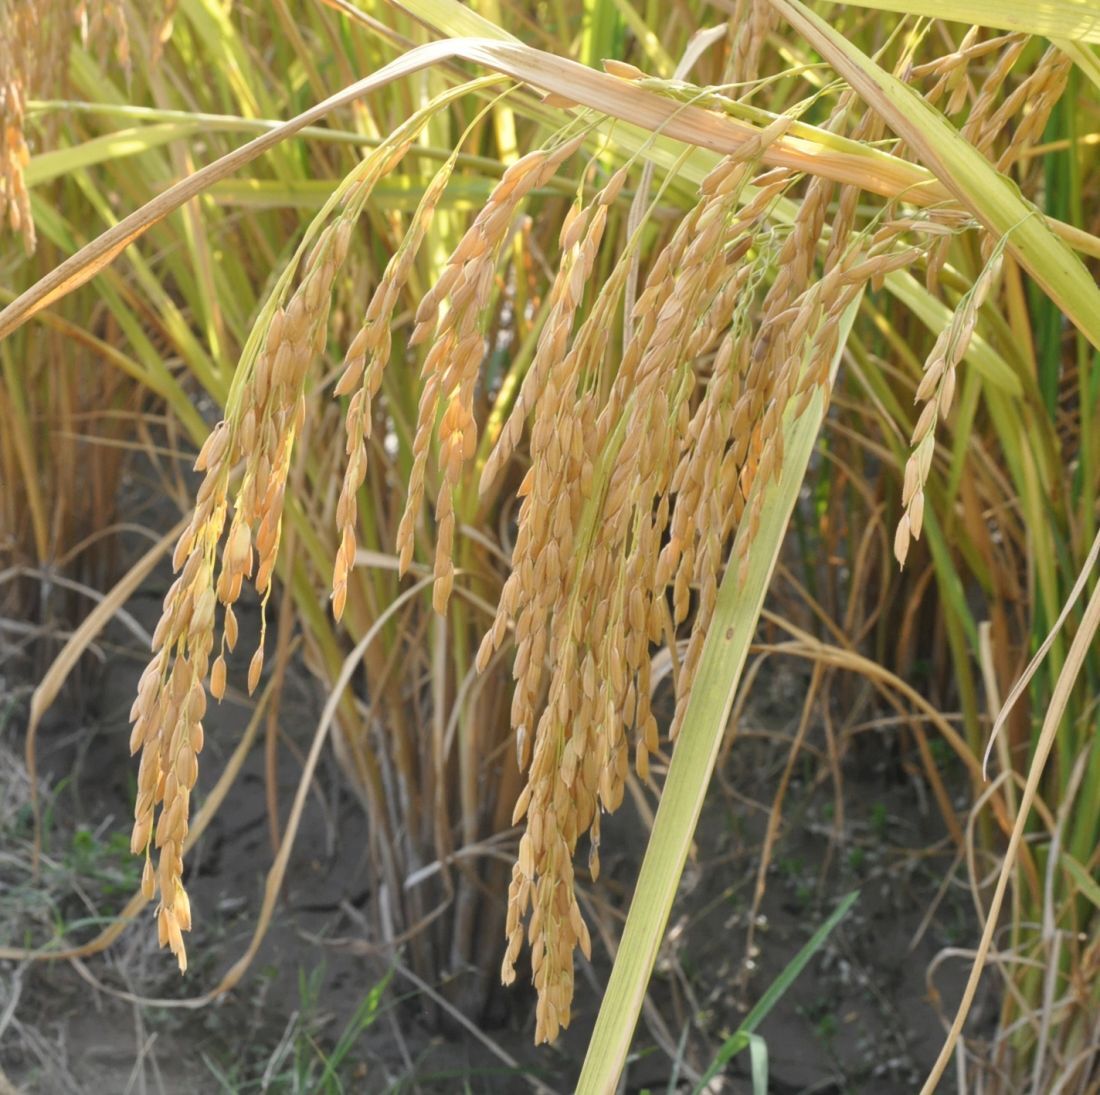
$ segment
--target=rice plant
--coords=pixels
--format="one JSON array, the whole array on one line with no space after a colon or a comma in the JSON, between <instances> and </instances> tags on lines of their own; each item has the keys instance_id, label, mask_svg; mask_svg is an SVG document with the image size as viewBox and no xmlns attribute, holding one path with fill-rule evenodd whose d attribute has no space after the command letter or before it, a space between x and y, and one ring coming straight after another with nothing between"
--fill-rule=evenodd
<instances>
[{"instance_id":1,"label":"rice plant","mask_svg":"<svg viewBox=\"0 0 1100 1095\"><path fill-rule=\"evenodd\" d=\"M333 2L311 6L301 29L278 3L281 34L243 29L214 3L183 1L128 25L106 4L95 25L158 101L136 113L121 88L95 96L90 55L77 47L69 68L93 100L80 108L25 95L31 65L9 33L1 210L29 249L37 235L74 254L24 287L0 315L0 349L35 340L68 295L91 299L96 284L131 347L110 362L166 403L198 450L199 482L171 557L176 572L132 713L131 751L141 753L131 849L145 859L141 903L156 903L157 936L184 969L192 912L182 876L207 703L233 686L238 600L251 585L264 618L240 682L259 688L270 648L281 678L293 618L304 623L312 668L329 683L338 754L370 812L374 857L390 903L373 914L412 945L421 970L494 957L506 985L526 961L537 993L535 1042L554 1041L573 1015L575 953L592 951L576 881L599 879L602 816L620 806L631 779L653 784L652 757L674 743L647 855L580 1085L582 1091L614 1089L785 533L807 477L826 475L813 453L822 429L851 473L824 486L833 508L857 480L874 499L881 597L936 598L922 648L943 651L935 687L961 720L930 714L968 777L975 814L960 820L917 722L920 761L949 833L1000 872L992 893L977 866L974 887L986 925L966 998L970 1000L1011 882L1011 950L998 1043L972 1055L997 1083L1087 1091L1096 1065L1096 747L1095 440L1100 312L1094 157L1100 18L1081 0L1025 9L980 3L828 5L775 0L685 6L664 38L630 5L560 4L529 45L481 13L446 0L405 0L401 8L433 32L430 42L400 14ZM116 177L132 211L119 219L89 179L90 165L119 170L108 140L77 131L56 176L80 184L104 231L81 247L66 219L36 202L24 131L36 116L83 122L96 112L134 122L143 173ZM279 79L193 89L182 109L167 90L196 55ZM1036 649L1048 656L999 735L992 732L1001 702ZM844 652L801 634L806 657L871 675L855 649L870 627ZM672 660L673 709L662 726L652 665L657 650ZM167 368L149 340L141 292L156 300L157 329L184 367ZM335 41L346 88L331 90L309 53ZM198 168L187 147L197 126L214 124L219 157ZM878 661L903 674L879 605ZM932 1090L963 1028L964 1002L926 1089ZM141 291L111 280L128 262ZM366 696L344 690L362 662ZM26 475L25 442L5 458ZM805 559L811 583L838 579ZM1001 773L985 783L987 740ZM273 594L280 636L266 636ZM144 239L169 257L143 260Z\"/></svg>"}]
</instances>

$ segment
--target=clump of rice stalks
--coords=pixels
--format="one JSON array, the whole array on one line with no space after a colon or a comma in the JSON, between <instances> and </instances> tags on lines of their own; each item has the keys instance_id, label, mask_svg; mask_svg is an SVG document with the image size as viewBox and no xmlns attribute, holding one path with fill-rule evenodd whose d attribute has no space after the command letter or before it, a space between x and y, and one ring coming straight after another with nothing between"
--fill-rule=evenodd
<instances>
[{"instance_id":1,"label":"clump of rice stalks","mask_svg":"<svg viewBox=\"0 0 1100 1095\"><path fill-rule=\"evenodd\" d=\"M5 424L0 446L0 553L19 570L7 572L1 596L5 612L52 627L67 625L83 616L90 604L87 592L108 587L114 576L118 546L110 532L126 455L142 395L132 379L102 365L112 352L97 323L73 324L56 315L44 329L0 347L0 416ZM67 87L70 46L78 39L124 67L128 61L128 31L121 3L111 0L73 5L52 0L0 0L0 280L5 301L13 284L35 280L36 229L27 172L33 146L51 143L58 133L54 125L27 122L28 101L35 96L60 95ZM46 199L42 187L37 193L48 209L69 206L65 180L57 180ZM45 628L33 641L33 656L44 661L52 636ZM20 238L24 255L9 240Z\"/></svg>"},{"instance_id":2,"label":"clump of rice stalks","mask_svg":"<svg viewBox=\"0 0 1100 1095\"><path fill-rule=\"evenodd\" d=\"M5 0L0 7L0 223L21 237L27 255L35 249L35 231L24 173L30 158L24 127L27 101L33 91L58 88L63 82L72 26L78 26L82 42L104 43L114 39L117 58L124 68L129 65L129 41L125 14L118 0L82 0L74 6L57 0Z\"/></svg>"},{"instance_id":3,"label":"clump of rice stalks","mask_svg":"<svg viewBox=\"0 0 1100 1095\"><path fill-rule=\"evenodd\" d=\"M59 585L42 580L44 570L65 571L69 578L91 579L93 585L105 584L111 566L97 566L111 551L110 539L98 533L110 523L123 462L120 449L111 447L125 428L119 423L135 411L134 386L114 371L86 367L88 348L65 336L73 331L61 319L33 340L5 345L0 352L0 413L6 426L0 444L0 547L10 562L38 567L4 586L4 605L17 616L52 617L80 615L88 602L75 601L72 612L58 612ZM8 246L9 233L20 238L26 257L35 252L36 232L26 174L32 151L27 134L27 102L32 95L59 93L66 84L69 49L77 26L85 43L104 45L116 38L120 58L126 55L126 25L118 2L73 5L51 0L0 0L0 267L6 295L12 277L33 276L32 264Z\"/></svg>"}]
</instances>

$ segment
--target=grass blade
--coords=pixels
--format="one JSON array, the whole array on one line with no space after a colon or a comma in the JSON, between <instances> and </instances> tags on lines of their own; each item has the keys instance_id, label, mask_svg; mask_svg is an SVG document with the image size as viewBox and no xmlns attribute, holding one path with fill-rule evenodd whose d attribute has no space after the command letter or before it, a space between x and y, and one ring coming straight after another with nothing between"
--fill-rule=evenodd
<instances>
[{"instance_id":1,"label":"grass blade","mask_svg":"<svg viewBox=\"0 0 1100 1095\"><path fill-rule=\"evenodd\" d=\"M810 960L820 949L828 937L858 899L859 891L850 892L771 984L734 1034L730 1036L719 1050L713 1062L696 1087L696 1095L700 1093L728 1061L748 1044L753 1053L753 1078L754 1090L767 1091L767 1063L766 1045L763 1052L762 1082L758 1085L756 1042L764 1044L762 1039L753 1033L801 973Z\"/></svg>"},{"instance_id":2,"label":"grass blade","mask_svg":"<svg viewBox=\"0 0 1100 1095\"><path fill-rule=\"evenodd\" d=\"M1077 860L1064 852L1061 858L1062 864L1078 886L1080 893L1099 909L1100 907L1100 885Z\"/></svg>"},{"instance_id":3,"label":"grass blade","mask_svg":"<svg viewBox=\"0 0 1100 1095\"><path fill-rule=\"evenodd\" d=\"M854 6L871 9L993 27L1036 35L1083 41L1100 42L1100 12L1091 0L1045 0L1040 5L1026 0L951 0L945 3L938 0L855 0Z\"/></svg>"}]
</instances>

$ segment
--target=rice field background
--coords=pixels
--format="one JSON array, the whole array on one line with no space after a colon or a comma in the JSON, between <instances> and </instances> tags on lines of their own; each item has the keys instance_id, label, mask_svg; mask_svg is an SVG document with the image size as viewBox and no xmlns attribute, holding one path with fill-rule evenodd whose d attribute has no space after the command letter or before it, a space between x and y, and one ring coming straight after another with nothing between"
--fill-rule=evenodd
<instances>
[{"instance_id":1,"label":"rice field background","mask_svg":"<svg viewBox=\"0 0 1100 1095\"><path fill-rule=\"evenodd\" d=\"M1100 8L1091 0L1027 4L705 0L87 1L1 0L0 52L0 1091L1100 1092L1100 628L1097 427L1100 422Z\"/></svg>"}]
</instances>

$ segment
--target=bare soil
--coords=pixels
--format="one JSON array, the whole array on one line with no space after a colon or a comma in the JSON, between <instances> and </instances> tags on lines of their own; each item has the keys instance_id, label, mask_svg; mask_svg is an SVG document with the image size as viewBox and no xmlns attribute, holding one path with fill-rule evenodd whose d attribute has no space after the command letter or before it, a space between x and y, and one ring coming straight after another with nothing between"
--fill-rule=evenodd
<instances>
[{"instance_id":1,"label":"bare soil","mask_svg":"<svg viewBox=\"0 0 1100 1095\"><path fill-rule=\"evenodd\" d=\"M78 962L0 962L0 1071L18 1091L43 1095L323 1090L324 1062L372 988L386 982L373 1019L355 1039L337 1072L344 1091L505 1092L528 1090L537 1079L554 1093L572 1091L610 964L600 931L618 932L644 850L646 823L632 799L604 826L602 881L588 891L596 917L594 962L579 967L574 1023L554 1048L532 1048L532 999L529 990L496 991L483 1014L469 1016L513 1067L446 1016L365 937L360 910L374 887L363 852L366 822L362 808L331 757L315 782L274 922L242 983L217 1004L195 1009L187 1003L210 989L248 947L272 857L261 735L225 805L190 858L188 884L196 914L187 977L157 948L149 910L106 953ZM792 778L749 952L752 901L768 810L799 718L807 681L803 666L772 660L758 676L734 743L709 795L625 1079L625 1091L687 1091L752 1005L845 894L858 888L857 904L759 1029L768 1046L773 1093L913 1092L943 1038L942 1021L929 996L925 970L941 947L969 942L975 935L970 893L950 871L955 858L934 808L888 732L861 735L844 756L839 794L822 759L823 731L813 726ZM62 930L69 942L87 940L122 907L137 883L139 865L126 850L136 765L128 759L126 717L144 656L132 631L113 624L73 690L42 728L37 762L46 805L43 873L30 876L30 820L22 748L27 697L18 655L0 660L0 768L0 945L46 945ZM301 750L313 730L323 696L304 669L294 675L282 704L278 783L284 812L297 785ZM198 796L210 790L250 714L246 704L228 702L210 712ZM128 607L141 626L152 628L168 576L159 571ZM935 986L945 1008L956 1000L964 970L957 960L939 967ZM749 1092L747 1053L731 1062L712 1091Z\"/></svg>"}]
</instances>

